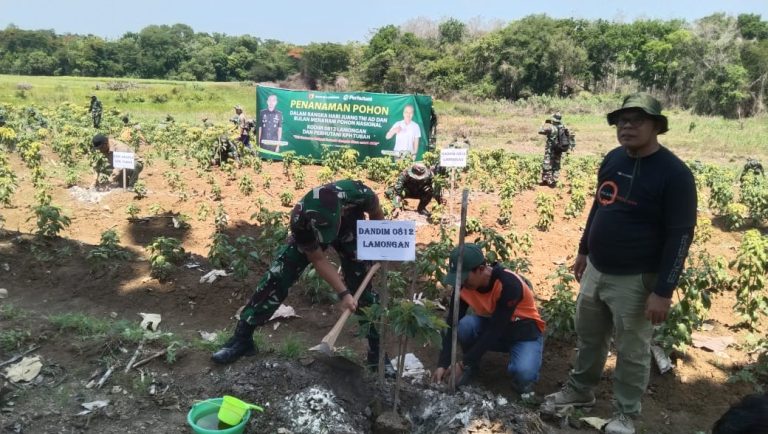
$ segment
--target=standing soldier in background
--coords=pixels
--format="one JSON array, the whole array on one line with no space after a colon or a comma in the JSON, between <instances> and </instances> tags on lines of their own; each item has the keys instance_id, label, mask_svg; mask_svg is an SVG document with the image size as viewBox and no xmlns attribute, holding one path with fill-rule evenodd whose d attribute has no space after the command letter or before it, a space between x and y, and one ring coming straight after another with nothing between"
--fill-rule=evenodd
<instances>
[{"instance_id":1,"label":"standing soldier in background","mask_svg":"<svg viewBox=\"0 0 768 434\"><path fill-rule=\"evenodd\" d=\"M96 95L90 95L90 104L89 111L91 114L93 122L93 128L99 128L101 120L102 112L102 103L98 99Z\"/></svg>"},{"instance_id":2,"label":"standing soldier in background","mask_svg":"<svg viewBox=\"0 0 768 434\"><path fill-rule=\"evenodd\" d=\"M243 144L243 146L250 149L250 145L249 138L250 140L249 131L250 127L248 121L244 112L241 105L237 105L234 107L237 117L237 127L239 134L239 139Z\"/></svg>"},{"instance_id":3,"label":"standing soldier in background","mask_svg":"<svg viewBox=\"0 0 768 434\"><path fill-rule=\"evenodd\" d=\"M567 152L575 146L575 142L573 137L568 129L562 122L562 117L559 112L552 115L539 130L537 134L546 135L545 153L542 165L542 172L540 185L546 185L553 188L557 186L561 164L562 153Z\"/></svg>"}]
</instances>

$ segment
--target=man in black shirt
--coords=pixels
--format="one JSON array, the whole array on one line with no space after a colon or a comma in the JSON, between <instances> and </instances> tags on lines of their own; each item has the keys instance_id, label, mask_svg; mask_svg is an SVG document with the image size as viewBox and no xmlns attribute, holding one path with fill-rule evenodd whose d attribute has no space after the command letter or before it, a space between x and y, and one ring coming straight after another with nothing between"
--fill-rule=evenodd
<instances>
[{"instance_id":1,"label":"man in black shirt","mask_svg":"<svg viewBox=\"0 0 768 434\"><path fill-rule=\"evenodd\" d=\"M608 114L608 125L616 125L617 139L621 146L606 154L599 170L596 194L572 269L581 286L577 302L576 323L579 350L575 366L563 390L548 396L545 404L556 409L566 406L592 406L596 400L592 391L599 381L607 356L611 333L615 332L617 359L613 385L616 413L604 430L608 433L635 433L632 418L640 413L642 395L647 385L650 372L650 343L654 325L665 321L671 304L671 296L681 274L696 223L697 198L694 178L688 167L671 152L660 144L657 136L668 131L668 119L661 114L661 104L649 94L639 93L626 97L621 108Z\"/></svg>"}]
</instances>

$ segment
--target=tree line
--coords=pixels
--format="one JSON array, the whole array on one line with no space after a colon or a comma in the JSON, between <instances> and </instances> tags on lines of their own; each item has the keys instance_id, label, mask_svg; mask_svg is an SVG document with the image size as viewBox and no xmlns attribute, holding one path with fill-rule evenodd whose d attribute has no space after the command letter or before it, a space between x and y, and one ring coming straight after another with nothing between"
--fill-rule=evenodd
<instances>
[{"instance_id":1,"label":"tree line","mask_svg":"<svg viewBox=\"0 0 768 434\"><path fill-rule=\"evenodd\" d=\"M150 25L136 33L130 32L113 41L91 35L57 34L52 30L24 30L12 25L0 31L0 73L31 75L57 75L153 78L210 81L281 81L292 77L311 89L347 89L399 93L423 93L442 98L486 98L515 100L535 95L566 96L585 93L613 93L639 89L650 91L676 106L693 109L697 113L739 117L764 113L768 96L768 22L756 14L741 14L735 17L719 13L689 23L683 20L639 20L629 23L602 20L556 19L543 15L532 15L504 24L480 27L454 19L436 22L425 19L413 20L401 26L388 25L378 29L367 43L312 43L303 46L275 40L194 31L188 24Z\"/></svg>"}]
</instances>

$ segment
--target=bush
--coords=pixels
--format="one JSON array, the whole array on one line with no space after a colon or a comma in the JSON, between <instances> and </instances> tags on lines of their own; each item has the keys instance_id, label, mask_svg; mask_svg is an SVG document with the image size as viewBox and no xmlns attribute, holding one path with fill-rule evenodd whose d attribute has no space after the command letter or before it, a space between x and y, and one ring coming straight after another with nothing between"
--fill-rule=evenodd
<instances>
[{"instance_id":1,"label":"bush","mask_svg":"<svg viewBox=\"0 0 768 434\"><path fill-rule=\"evenodd\" d=\"M161 237L154 238L147 248L150 253L151 276L163 281L168 279L174 270L176 265L180 265L187 255L184 249L181 245L181 241L172 237Z\"/></svg>"},{"instance_id":2,"label":"bush","mask_svg":"<svg viewBox=\"0 0 768 434\"><path fill-rule=\"evenodd\" d=\"M547 334L557 338L569 338L575 334L575 325L576 303L572 286L575 281L575 277L570 272L565 265L560 265L554 274L548 276L548 279L557 279L553 286L554 290L554 295L548 300L543 302L541 309L542 316L547 324Z\"/></svg>"}]
</instances>

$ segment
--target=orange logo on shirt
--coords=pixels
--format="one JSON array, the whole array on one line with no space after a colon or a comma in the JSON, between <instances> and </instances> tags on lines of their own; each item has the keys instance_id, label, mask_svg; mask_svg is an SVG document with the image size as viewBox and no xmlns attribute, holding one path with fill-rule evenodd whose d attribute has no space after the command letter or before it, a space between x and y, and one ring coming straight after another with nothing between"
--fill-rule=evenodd
<instances>
[{"instance_id":1,"label":"orange logo on shirt","mask_svg":"<svg viewBox=\"0 0 768 434\"><path fill-rule=\"evenodd\" d=\"M618 194L618 187L616 183L612 181L606 181L602 184L601 184L597 191L597 199L600 204L604 206L609 205L615 202Z\"/></svg>"}]
</instances>

